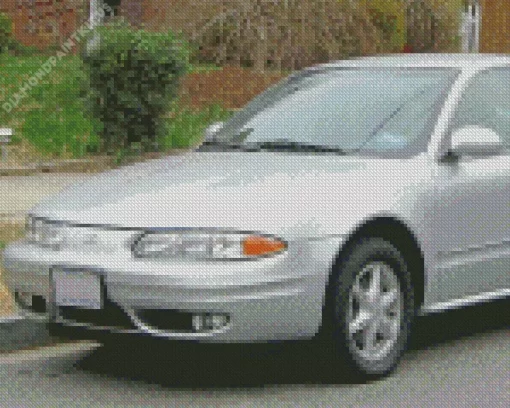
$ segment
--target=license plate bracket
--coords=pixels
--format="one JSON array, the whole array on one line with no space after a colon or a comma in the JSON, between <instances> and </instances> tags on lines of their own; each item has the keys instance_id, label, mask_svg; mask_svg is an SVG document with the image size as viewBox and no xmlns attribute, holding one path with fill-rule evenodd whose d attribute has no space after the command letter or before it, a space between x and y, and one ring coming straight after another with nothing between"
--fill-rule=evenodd
<instances>
[{"instance_id":1,"label":"license plate bracket","mask_svg":"<svg viewBox=\"0 0 510 408\"><path fill-rule=\"evenodd\" d=\"M104 304L104 286L102 276L98 273L90 270L66 268L52 270L51 277L51 282L54 306L57 308L64 307L73 307L77 308L98 310L103 308Z\"/></svg>"}]
</instances>

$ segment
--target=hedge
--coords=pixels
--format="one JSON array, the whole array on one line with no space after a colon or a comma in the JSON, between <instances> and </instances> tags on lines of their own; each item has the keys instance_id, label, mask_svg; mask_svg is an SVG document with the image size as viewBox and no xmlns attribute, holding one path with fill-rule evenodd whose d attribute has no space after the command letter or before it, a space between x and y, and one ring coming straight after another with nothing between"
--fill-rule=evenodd
<instances>
[{"instance_id":1,"label":"hedge","mask_svg":"<svg viewBox=\"0 0 510 408\"><path fill-rule=\"evenodd\" d=\"M97 132L101 137L101 149L107 151L127 148L133 143L140 143L146 151L153 149L156 142L165 130L164 115L177 95L181 76L188 71L189 48L181 38L170 31L163 33L157 33L134 29L125 24L115 23L97 29L96 34L99 42L82 56L86 74L85 93L88 110L101 125Z\"/></svg>"}]
</instances>

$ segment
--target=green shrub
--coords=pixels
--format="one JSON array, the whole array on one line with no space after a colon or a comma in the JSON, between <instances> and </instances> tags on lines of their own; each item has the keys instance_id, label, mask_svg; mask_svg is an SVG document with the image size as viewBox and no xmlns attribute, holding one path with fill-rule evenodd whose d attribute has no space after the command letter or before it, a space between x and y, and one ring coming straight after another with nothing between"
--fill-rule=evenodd
<instances>
[{"instance_id":1,"label":"green shrub","mask_svg":"<svg viewBox=\"0 0 510 408\"><path fill-rule=\"evenodd\" d=\"M12 34L12 22L9 16L4 13L0 13L0 53L6 52L8 48Z\"/></svg>"},{"instance_id":2,"label":"green shrub","mask_svg":"<svg viewBox=\"0 0 510 408\"><path fill-rule=\"evenodd\" d=\"M277 69L292 70L319 63L348 57L375 53L381 47L379 43L382 38L382 31L374 26L365 7L358 5L359 1L341 0L288 0L284 1L252 1L239 4L230 12L207 25L194 39L197 52L193 59L198 62L211 62L222 65L231 64L254 67L260 70L271 67Z\"/></svg>"},{"instance_id":3,"label":"green shrub","mask_svg":"<svg viewBox=\"0 0 510 408\"><path fill-rule=\"evenodd\" d=\"M366 0L359 4L366 8L372 23L382 33L382 37L384 44L383 51L388 52L401 52L406 42L406 2L403 0Z\"/></svg>"},{"instance_id":4,"label":"green shrub","mask_svg":"<svg viewBox=\"0 0 510 408\"><path fill-rule=\"evenodd\" d=\"M95 118L100 125L98 131L101 137L101 149L107 151L128 147L131 143L140 143L146 151L151 149L155 142L165 131L163 115L168 111L172 101L177 95L180 77L188 70L188 48L181 38L171 32L155 33L142 30L135 30L124 24L117 23L99 28L96 32L100 39L93 48L82 56L86 75L84 90L89 113Z\"/></svg>"}]
</instances>

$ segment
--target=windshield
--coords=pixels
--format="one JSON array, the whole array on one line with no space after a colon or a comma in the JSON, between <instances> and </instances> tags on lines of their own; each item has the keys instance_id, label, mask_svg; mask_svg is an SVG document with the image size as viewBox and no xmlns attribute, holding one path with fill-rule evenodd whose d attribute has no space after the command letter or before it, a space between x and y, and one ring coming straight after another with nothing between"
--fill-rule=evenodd
<instances>
[{"instance_id":1,"label":"windshield","mask_svg":"<svg viewBox=\"0 0 510 408\"><path fill-rule=\"evenodd\" d=\"M415 154L425 150L440 106L457 72L450 69L420 69L376 68L370 69L340 69L314 72L310 71L291 77L262 94L231 118L216 135L216 144L228 146L271 149L291 146L294 152L298 146L319 147L324 151L336 150L345 153L388 154L404 152Z\"/></svg>"}]
</instances>

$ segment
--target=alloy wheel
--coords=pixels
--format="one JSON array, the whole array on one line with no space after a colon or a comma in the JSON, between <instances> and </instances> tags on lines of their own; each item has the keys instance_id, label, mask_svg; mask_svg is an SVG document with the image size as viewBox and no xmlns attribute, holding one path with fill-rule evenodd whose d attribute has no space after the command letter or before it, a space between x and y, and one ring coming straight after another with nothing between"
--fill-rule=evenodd
<instances>
[{"instance_id":1,"label":"alloy wheel","mask_svg":"<svg viewBox=\"0 0 510 408\"><path fill-rule=\"evenodd\" d=\"M349 299L347 315L347 329L349 341L349 346L353 353L363 360L374 361L383 359L390 353L398 339L401 329L403 300L398 278L392 267L383 262L373 262L366 265L357 275L349 293Z\"/></svg>"}]
</instances>

